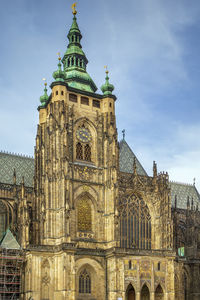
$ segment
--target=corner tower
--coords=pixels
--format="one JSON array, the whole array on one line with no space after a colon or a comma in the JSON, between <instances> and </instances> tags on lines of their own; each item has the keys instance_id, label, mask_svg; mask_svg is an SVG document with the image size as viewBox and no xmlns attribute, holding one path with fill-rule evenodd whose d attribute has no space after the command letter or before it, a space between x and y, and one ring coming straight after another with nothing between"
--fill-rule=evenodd
<instances>
[{"instance_id":1,"label":"corner tower","mask_svg":"<svg viewBox=\"0 0 200 300\"><path fill-rule=\"evenodd\" d=\"M39 108L39 123L37 132L35 154L35 188L36 194L34 208L33 236L31 240L41 245L60 245L64 243L79 243L83 248L88 246L88 242L92 245L100 245L104 248L115 245L115 207L118 159L117 133L115 115L115 102L116 98L112 93L114 86L109 83L108 73L106 70L106 81L102 88L103 94L96 93L97 87L87 72L86 68L88 61L83 51L80 43L82 36L77 23L76 12L74 10L72 25L68 34L69 43L63 59L59 57L58 68L53 74L54 80L51 84L51 94L47 97L47 90L45 85L44 95L40 98L41 104Z\"/></svg>"}]
</instances>

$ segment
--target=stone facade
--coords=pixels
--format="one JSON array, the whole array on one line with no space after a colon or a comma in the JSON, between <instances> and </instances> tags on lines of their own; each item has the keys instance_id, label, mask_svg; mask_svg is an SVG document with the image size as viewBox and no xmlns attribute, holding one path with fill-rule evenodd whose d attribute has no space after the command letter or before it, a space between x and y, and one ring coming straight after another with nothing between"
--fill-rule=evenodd
<instances>
[{"instance_id":1,"label":"stone facade","mask_svg":"<svg viewBox=\"0 0 200 300\"><path fill-rule=\"evenodd\" d=\"M157 165L153 163L153 177L146 175L136 158L133 161L133 172L129 173L120 171L120 149L118 141L115 114L115 104L116 98L112 93L112 87L106 78L103 95L75 87L63 79L63 72L60 68L51 86L52 92L45 103L42 97L42 104L39 108L39 121L36 138L34 182L33 188L26 186L23 179L21 185L16 184L16 173L13 174L13 183L0 183L1 216L3 221L1 223L4 229L9 225L25 252L25 260L21 299L47 300L86 300L135 300L157 299L174 300L196 300L200 298L200 214L197 207L188 201L188 209L173 207L168 173L157 173ZM79 43L80 33L77 24L73 23L70 33L74 39L69 35L70 43ZM76 52L64 65L69 69L76 58ZM184 248L185 252L183 256L178 255L178 248ZM78 55L76 72L81 63ZM64 59L69 59L67 53Z\"/></svg>"}]
</instances>

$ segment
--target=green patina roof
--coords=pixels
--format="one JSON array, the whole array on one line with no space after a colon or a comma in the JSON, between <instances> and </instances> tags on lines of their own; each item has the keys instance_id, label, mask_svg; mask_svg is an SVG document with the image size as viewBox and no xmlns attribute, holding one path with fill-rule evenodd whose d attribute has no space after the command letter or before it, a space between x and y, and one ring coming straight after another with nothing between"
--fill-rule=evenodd
<instances>
[{"instance_id":1,"label":"green patina roof","mask_svg":"<svg viewBox=\"0 0 200 300\"><path fill-rule=\"evenodd\" d=\"M107 96L112 95L112 91L114 90L114 86L113 85L109 83L108 71L106 71L106 75L105 82L101 87L102 93L103 91L104 96Z\"/></svg>"},{"instance_id":2,"label":"green patina roof","mask_svg":"<svg viewBox=\"0 0 200 300\"><path fill-rule=\"evenodd\" d=\"M20 249L20 246L16 240L12 233L8 228L5 234L0 243L0 247L2 248L9 249Z\"/></svg>"},{"instance_id":3,"label":"green patina roof","mask_svg":"<svg viewBox=\"0 0 200 300\"><path fill-rule=\"evenodd\" d=\"M55 80L61 82L59 81L64 82L65 78L65 72L62 70L60 61L60 57L59 56L58 70L56 70L53 74L53 76Z\"/></svg>"},{"instance_id":4,"label":"green patina roof","mask_svg":"<svg viewBox=\"0 0 200 300\"><path fill-rule=\"evenodd\" d=\"M68 35L69 43L66 51L62 60L64 66L65 78L65 82L67 82L68 86L71 87L81 90L94 93L95 91L96 93L97 88L95 84L89 75L86 70L86 68L88 61L85 54L82 49L81 43L80 43L82 36L78 26L76 17L74 14L72 25L69 31Z\"/></svg>"},{"instance_id":5,"label":"green patina roof","mask_svg":"<svg viewBox=\"0 0 200 300\"><path fill-rule=\"evenodd\" d=\"M120 149L119 154L119 167L121 172L129 173L133 173L134 158L136 159L136 163L137 171L138 175L148 176L146 172L137 158L133 152L124 139L120 141L119 145Z\"/></svg>"},{"instance_id":6,"label":"green patina roof","mask_svg":"<svg viewBox=\"0 0 200 300\"><path fill-rule=\"evenodd\" d=\"M34 169L34 159L29 157L13 154L2 152L0 152L0 182L3 183L13 184L13 173L15 168L16 174L16 184L20 184L22 180L23 175L24 176L24 180L25 186L32 187L33 183Z\"/></svg>"},{"instance_id":7,"label":"green patina roof","mask_svg":"<svg viewBox=\"0 0 200 300\"><path fill-rule=\"evenodd\" d=\"M47 91L46 84L45 82L44 94L40 97L41 107L44 107L45 106L47 102L49 97L48 98Z\"/></svg>"}]
</instances>

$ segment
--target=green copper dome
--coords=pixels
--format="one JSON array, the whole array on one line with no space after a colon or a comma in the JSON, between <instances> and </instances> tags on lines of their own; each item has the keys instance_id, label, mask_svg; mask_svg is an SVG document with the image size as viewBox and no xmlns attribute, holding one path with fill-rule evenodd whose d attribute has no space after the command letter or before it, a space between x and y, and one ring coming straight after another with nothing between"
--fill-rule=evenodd
<instances>
[{"instance_id":1,"label":"green copper dome","mask_svg":"<svg viewBox=\"0 0 200 300\"><path fill-rule=\"evenodd\" d=\"M82 38L82 36L78 26L77 21L75 14L74 15L72 25L67 36L69 41L69 43L66 51L62 60L64 66L65 78L65 82L67 82L69 86L81 90L94 93L95 91L96 93L97 88L95 84L89 75L86 70L86 68L88 61L82 49L81 43L80 42Z\"/></svg>"},{"instance_id":2,"label":"green copper dome","mask_svg":"<svg viewBox=\"0 0 200 300\"><path fill-rule=\"evenodd\" d=\"M46 89L47 84L45 83L44 93L45 94L40 97L41 107L44 107L46 105L46 101L47 103L49 96L48 98L47 91L47 87Z\"/></svg>"},{"instance_id":3,"label":"green copper dome","mask_svg":"<svg viewBox=\"0 0 200 300\"><path fill-rule=\"evenodd\" d=\"M108 71L106 71L105 85L104 83L101 87L101 89L102 91L105 96L113 95L112 94L113 89L114 91L114 87L113 85L109 83Z\"/></svg>"},{"instance_id":4,"label":"green copper dome","mask_svg":"<svg viewBox=\"0 0 200 300\"><path fill-rule=\"evenodd\" d=\"M61 58L59 56L58 70L53 73L53 78L54 76L55 81L60 81L64 82L65 78L65 73L61 68L61 61L60 63Z\"/></svg>"}]
</instances>

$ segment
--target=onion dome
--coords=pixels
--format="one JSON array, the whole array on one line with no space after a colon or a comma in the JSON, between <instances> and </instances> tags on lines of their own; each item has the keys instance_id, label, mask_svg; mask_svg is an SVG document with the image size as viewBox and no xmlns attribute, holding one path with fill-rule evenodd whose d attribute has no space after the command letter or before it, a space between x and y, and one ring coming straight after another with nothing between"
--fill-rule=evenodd
<instances>
[{"instance_id":1,"label":"onion dome","mask_svg":"<svg viewBox=\"0 0 200 300\"><path fill-rule=\"evenodd\" d=\"M45 107L45 106L47 102L49 97L48 98L47 91L47 87L46 89L47 84L45 81L44 96L43 94L40 98L41 106L39 107Z\"/></svg>"},{"instance_id":2,"label":"onion dome","mask_svg":"<svg viewBox=\"0 0 200 300\"><path fill-rule=\"evenodd\" d=\"M101 88L102 91L105 96L113 95L112 94L113 89L114 91L114 87L113 85L109 83L109 79L108 74L109 73L107 69L106 72L105 84L102 85Z\"/></svg>"},{"instance_id":3,"label":"onion dome","mask_svg":"<svg viewBox=\"0 0 200 300\"><path fill-rule=\"evenodd\" d=\"M74 6L73 15L73 21L71 27L67 36L69 41L66 51L62 60L64 66L65 78L65 82L67 82L68 86L81 90L94 93L97 89L95 84L86 70L87 65L88 61L85 54L82 49L82 46L80 42L82 38L82 35L78 26L76 16L77 11L76 11Z\"/></svg>"},{"instance_id":4,"label":"onion dome","mask_svg":"<svg viewBox=\"0 0 200 300\"><path fill-rule=\"evenodd\" d=\"M58 70L53 73L53 78L54 76L55 81L60 81L64 82L65 76L65 72L62 70L61 65L61 58L59 55L58 59L59 61L58 66Z\"/></svg>"}]
</instances>

